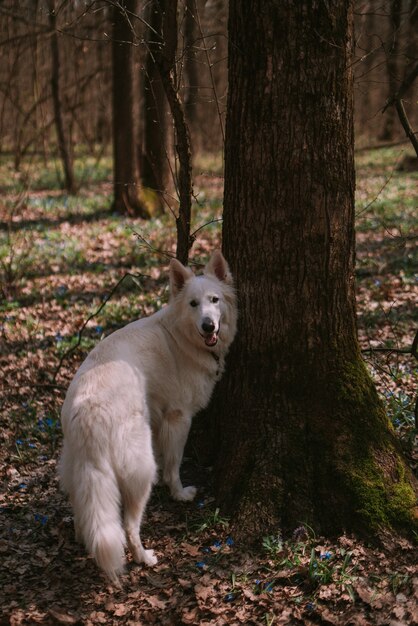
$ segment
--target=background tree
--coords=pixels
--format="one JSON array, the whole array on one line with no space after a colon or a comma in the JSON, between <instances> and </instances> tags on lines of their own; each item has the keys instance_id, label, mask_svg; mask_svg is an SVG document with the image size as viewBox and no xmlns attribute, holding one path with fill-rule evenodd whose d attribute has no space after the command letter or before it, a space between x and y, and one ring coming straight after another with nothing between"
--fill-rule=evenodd
<instances>
[{"instance_id":1,"label":"background tree","mask_svg":"<svg viewBox=\"0 0 418 626\"><path fill-rule=\"evenodd\" d=\"M19 170L23 159L34 153L41 154L46 158L57 153L54 105L51 85L52 63L49 15L41 2L19 2L15 0L4 0L0 5L0 41L2 53L0 68L0 151L13 154L15 166ZM64 0L54 0L59 22L61 112L67 132L68 150L77 158L88 151L96 160L108 155L112 132L112 48L110 44L114 9L124 4L109 1L92 5ZM178 0L178 87L185 104L185 113L191 132L191 144L194 152L215 153L223 149L222 124L226 103L227 31L226 26L227 4L226 0ZM392 0L385 0L378 6L369 0L355 0L356 51L354 60L356 113L355 118L357 146L376 142L385 121L381 113L388 96L393 96L388 87L386 56L394 37L394 29L390 17ZM396 33L398 45L396 76L399 84L410 71L416 58L416 0L403 0L399 27ZM136 64L133 108L136 122L142 123L140 108L146 73L139 70L144 66L146 48L143 44L149 2L138 2L132 24L137 36L132 53ZM418 125L417 88L416 80L403 101L412 128ZM404 139L401 125L395 121L393 141ZM171 158L172 145L170 141L168 152ZM78 184L83 185L83 177L79 176ZM73 144L79 147L75 155ZM384 116L391 116L388 108Z\"/></svg>"},{"instance_id":2,"label":"background tree","mask_svg":"<svg viewBox=\"0 0 418 626\"><path fill-rule=\"evenodd\" d=\"M134 92L133 43L135 35L134 27L137 4L137 0L122 0L113 6L112 53L113 79L112 95L113 99L113 133L114 207L116 211L146 218L149 214L143 198L138 167L137 148L134 115Z\"/></svg>"},{"instance_id":3,"label":"background tree","mask_svg":"<svg viewBox=\"0 0 418 626\"><path fill-rule=\"evenodd\" d=\"M199 139L198 124L198 120L197 115L198 111L199 89L199 67L198 63L199 49L198 42L201 42L199 30L199 18L198 11L202 9L202 2L198 5L197 0L185 0L184 27L184 77L185 81L184 94L184 105L187 122L190 132L194 138ZM193 143L193 152L196 153L200 150L195 140Z\"/></svg>"},{"instance_id":4,"label":"background tree","mask_svg":"<svg viewBox=\"0 0 418 626\"><path fill-rule=\"evenodd\" d=\"M216 458L218 498L224 509L233 515L236 534L254 538L280 528L290 530L305 522L325 532L340 532L345 529L375 529L380 525L407 526L412 523L415 500L412 477L405 465L383 409L361 357L357 341L354 290L354 167L353 158L352 5L343 0L321 3L263 0L231 0L229 20L229 83L226 142L223 247L236 280L241 312L239 328L220 395L223 401L216 404L219 450Z\"/></svg>"},{"instance_id":5,"label":"background tree","mask_svg":"<svg viewBox=\"0 0 418 626\"><path fill-rule=\"evenodd\" d=\"M71 153L71 147L67 132L63 115L61 100L62 96L61 81L61 70L60 51L56 19L56 5L55 0L48 0L49 20L51 31L50 41L51 45L51 57L52 63L51 86L55 125L56 129L59 153L61 157L62 161L65 179L65 187L70 194L76 194L76 185L73 166L73 161Z\"/></svg>"},{"instance_id":6,"label":"background tree","mask_svg":"<svg viewBox=\"0 0 418 626\"><path fill-rule=\"evenodd\" d=\"M187 264L189 252L192 242L190 235L192 189L190 139L182 101L180 97L177 78L176 54L177 46L177 0L157 0L162 16L162 35L164 44L155 55L155 59L172 116L175 133L174 143L178 160L178 172L175 178L174 182L179 200L179 207L176 219L177 237L176 256L183 264Z\"/></svg>"},{"instance_id":7,"label":"background tree","mask_svg":"<svg viewBox=\"0 0 418 626\"><path fill-rule=\"evenodd\" d=\"M156 57L164 43L162 33L162 22L163 16L160 4L157 0L154 0L148 4L145 20L148 25L146 35L146 57L143 81L143 128L142 173L142 183L145 188L152 190L158 194L160 211L164 206L164 193L168 183L169 167L169 161L167 141L167 103L164 89L156 62Z\"/></svg>"},{"instance_id":8,"label":"background tree","mask_svg":"<svg viewBox=\"0 0 418 626\"><path fill-rule=\"evenodd\" d=\"M390 26L392 33L389 42L385 45L386 59L387 80L388 96L389 98L396 93L400 77L400 60L399 56L401 43L401 35L400 31L401 25L402 0L391 0L390 7ZM386 112L383 128L379 138L385 141L392 140L394 136L396 117L396 111L394 107L389 107Z\"/></svg>"}]
</instances>

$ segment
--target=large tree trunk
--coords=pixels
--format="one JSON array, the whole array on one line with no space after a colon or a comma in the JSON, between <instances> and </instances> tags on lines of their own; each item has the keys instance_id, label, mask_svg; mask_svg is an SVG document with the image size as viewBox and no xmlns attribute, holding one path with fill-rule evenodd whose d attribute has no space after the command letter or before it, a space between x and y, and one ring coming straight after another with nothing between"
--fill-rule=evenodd
<instances>
[{"instance_id":1,"label":"large tree trunk","mask_svg":"<svg viewBox=\"0 0 418 626\"><path fill-rule=\"evenodd\" d=\"M113 7L112 61L113 69L113 143L114 165L114 210L121 213L127 213L131 215L136 215L145 218L150 216L141 190L136 146L136 137L134 119L133 43L134 34L132 28L137 7L137 0L122 0Z\"/></svg>"},{"instance_id":2,"label":"large tree trunk","mask_svg":"<svg viewBox=\"0 0 418 626\"><path fill-rule=\"evenodd\" d=\"M234 274L240 302L239 328L216 407L219 448L216 463L218 501L232 515L236 534L253 538L279 529L290 530L305 522L324 532L339 532L345 529L375 529L380 525L408 526L413 518L415 495L408 472L374 387L361 358L357 340L354 285L354 191L352 78L350 69L352 45L352 11L345 0L322 3L264 0L230 0L229 35L229 90L227 112L223 250Z\"/></svg>"}]
</instances>

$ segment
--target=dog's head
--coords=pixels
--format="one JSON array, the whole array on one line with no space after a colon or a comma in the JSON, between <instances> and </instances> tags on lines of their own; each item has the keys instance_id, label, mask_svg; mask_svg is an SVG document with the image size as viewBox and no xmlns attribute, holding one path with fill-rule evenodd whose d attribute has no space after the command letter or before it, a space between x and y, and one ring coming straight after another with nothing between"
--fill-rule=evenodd
<instances>
[{"instance_id":1,"label":"dog's head","mask_svg":"<svg viewBox=\"0 0 418 626\"><path fill-rule=\"evenodd\" d=\"M235 309L235 297L233 287L233 282L229 267L221 252L218 250L214 251L201 276L195 276L193 272L175 259L170 260L170 285L171 301L181 308L181 318L191 334L190 339L195 343L197 339L211 349L216 346L219 338L225 338L227 330L229 344L235 333L236 318Z\"/></svg>"}]
</instances>

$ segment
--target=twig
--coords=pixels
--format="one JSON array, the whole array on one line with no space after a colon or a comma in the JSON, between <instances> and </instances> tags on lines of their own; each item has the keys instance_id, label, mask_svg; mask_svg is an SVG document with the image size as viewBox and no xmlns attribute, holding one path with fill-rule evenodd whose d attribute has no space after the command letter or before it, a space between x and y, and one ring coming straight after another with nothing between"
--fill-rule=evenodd
<instances>
[{"instance_id":1,"label":"twig","mask_svg":"<svg viewBox=\"0 0 418 626\"><path fill-rule=\"evenodd\" d=\"M204 51L206 58L208 68L213 92L217 110L222 138L222 146L226 145L225 144L225 136L222 115L220 108L215 82L212 70L212 65L210 59L208 48L207 48L199 14L195 0L195 10L196 20L202 40L204 41Z\"/></svg>"},{"instance_id":2,"label":"twig","mask_svg":"<svg viewBox=\"0 0 418 626\"><path fill-rule=\"evenodd\" d=\"M403 349L378 347L374 348L370 347L371 348L366 348L362 349L362 352L365 353L382 352L392 354L411 354L415 356L412 351L412 347Z\"/></svg>"},{"instance_id":3,"label":"twig","mask_svg":"<svg viewBox=\"0 0 418 626\"><path fill-rule=\"evenodd\" d=\"M410 354L418 360L418 331L417 331L414 338L413 342L410 348L387 348L383 347L371 348L373 347L362 349L362 352L384 352L402 354Z\"/></svg>"},{"instance_id":4,"label":"twig","mask_svg":"<svg viewBox=\"0 0 418 626\"><path fill-rule=\"evenodd\" d=\"M368 348L362 349L362 353L367 353L384 352L389 354L409 354L418 360L418 331L417 331L414 338L413 342L410 348L386 348L382 347L378 348ZM414 408L415 428L418 428L418 397L417 395Z\"/></svg>"},{"instance_id":5,"label":"twig","mask_svg":"<svg viewBox=\"0 0 418 626\"><path fill-rule=\"evenodd\" d=\"M404 107L402 98L403 96L413 84L418 75L418 62L405 78L401 84L398 90L386 103L382 111L384 114L388 107L394 105L397 111L398 116L406 135L409 139L418 157L418 140L417 135L413 130L410 124Z\"/></svg>"},{"instance_id":6,"label":"twig","mask_svg":"<svg viewBox=\"0 0 418 626\"><path fill-rule=\"evenodd\" d=\"M168 259L176 258L176 255L161 249L154 246L142 235L135 230L131 229L134 236L139 240L140 244L147 248L151 252L158 255ZM191 233L190 238L193 238L193 242L195 240L194 236L196 232L205 226L212 222L208 222L208 224L204 224L199 228L192 234ZM196 266L200 266L199 262L189 260L189 264ZM219 220L211 220L214 221L221 221Z\"/></svg>"},{"instance_id":7,"label":"twig","mask_svg":"<svg viewBox=\"0 0 418 626\"><path fill-rule=\"evenodd\" d=\"M208 226L214 223L222 222L223 220L223 218L215 218L203 224L199 227L192 233L191 232L190 238L193 239L194 242L196 238L196 234L201 230L207 226Z\"/></svg>"},{"instance_id":8,"label":"twig","mask_svg":"<svg viewBox=\"0 0 418 626\"><path fill-rule=\"evenodd\" d=\"M101 312L104 307L114 294L119 287L128 276L132 278L137 285L136 279L141 278L148 278L148 276L139 273L135 274L128 272L119 280L102 302L98 309L87 318L78 332L78 336L77 343L64 352L60 359L60 360L52 379L52 383L55 383L57 377L64 361L66 359L80 346L83 333L88 323Z\"/></svg>"},{"instance_id":9,"label":"twig","mask_svg":"<svg viewBox=\"0 0 418 626\"><path fill-rule=\"evenodd\" d=\"M418 159L418 139L410 124L403 104L403 100L397 98L395 105L398 115L400 121L404 129L405 133L411 142L414 149Z\"/></svg>"},{"instance_id":10,"label":"twig","mask_svg":"<svg viewBox=\"0 0 418 626\"><path fill-rule=\"evenodd\" d=\"M379 197L382 192L388 184L393 176L396 167L399 160L401 156L402 152L401 152L398 157L397 161L393 167L390 173L390 174L381 187L378 191L375 197L364 207L354 214L356 218L368 210L376 201Z\"/></svg>"},{"instance_id":11,"label":"twig","mask_svg":"<svg viewBox=\"0 0 418 626\"><path fill-rule=\"evenodd\" d=\"M157 254L166 258L170 259L175 257L175 255L171 253L156 247L151 244L144 236L133 229L131 229L133 234L138 240L140 244L147 248L151 253Z\"/></svg>"},{"instance_id":12,"label":"twig","mask_svg":"<svg viewBox=\"0 0 418 626\"><path fill-rule=\"evenodd\" d=\"M418 62L415 66L408 74L404 79L399 87L398 91L390 98L388 100L383 108L382 113L384 113L388 107L394 104L397 99L401 99L403 96L413 84L418 75Z\"/></svg>"}]
</instances>

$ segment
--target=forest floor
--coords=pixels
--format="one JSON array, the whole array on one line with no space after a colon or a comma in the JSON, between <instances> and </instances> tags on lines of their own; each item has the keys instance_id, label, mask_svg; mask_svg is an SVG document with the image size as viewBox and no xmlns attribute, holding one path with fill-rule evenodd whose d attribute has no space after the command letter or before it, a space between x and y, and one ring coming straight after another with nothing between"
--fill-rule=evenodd
<instances>
[{"instance_id":1,"label":"forest floor","mask_svg":"<svg viewBox=\"0 0 418 626\"><path fill-rule=\"evenodd\" d=\"M159 559L157 567L147 568L130 563L119 587L109 584L74 539L71 510L57 483L56 465L61 439L59 413L65 391L79 363L99 338L131 320L150 313L161 306L167 295L167 258L155 249L172 253L175 247L175 223L170 215L144 222L111 214L110 164L83 160L78 165L84 182L78 197L68 197L58 189L55 165L34 159L24 172L16 173L5 159L0 164L0 365L1 369L0 448L0 625L37 624L122 624L281 625L303 624L407 626L418 623L418 583L416 553L408 540L387 534L367 543L347 535L328 540L301 525L290 538L266 537L257 550L249 552L233 540L228 523L216 507L210 489L210 468L201 467L193 456L185 460L182 474L202 485L195 503L172 502L163 487L156 486L148 507L142 533L146 546L154 548ZM417 229L417 173L396 171L403 152L399 148L361 153L357 161L357 276L359 333L362 349L389 348L394 351L363 352L413 472L417 470L418 450L414 415L417 363L405 350L411 349L417 324L418 278ZM218 163L207 160L196 174L193 231L199 229L191 257L202 262L219 242L223 180Z\"/></svg>"}]
</instances>

